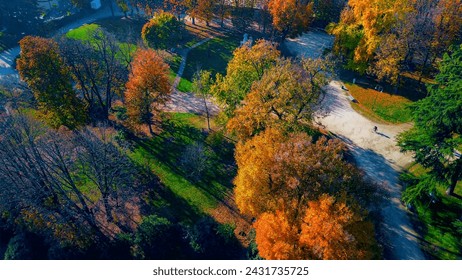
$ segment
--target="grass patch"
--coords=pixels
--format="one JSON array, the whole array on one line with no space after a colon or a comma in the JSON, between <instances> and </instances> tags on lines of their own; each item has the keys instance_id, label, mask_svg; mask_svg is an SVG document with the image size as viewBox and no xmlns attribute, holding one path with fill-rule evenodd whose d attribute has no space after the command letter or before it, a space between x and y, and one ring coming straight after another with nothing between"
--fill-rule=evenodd
<instances>
[{"instance_id":1,"label":"grass patch","mask_svg":"<svg viewBox=\"0 0 462 280\"><path fill-rule=\"evenodd\" d=\"M447 196L445 193L447 187L440 185L436 187L436 195L437 199L432 201L430 196L424 197L413 203L418 220L418 227L422 233L423 239L421 243L422 248L426 254L435 259L441 259L445 260L452 259L462 259L462 223L461 219L462 207L462 198L454 196ZM425 174L426 170L419 164L414 164L407 170L412 174L418 178ZM462 185L460 182L455 189L456 194L462 194Z\"/></svg>"},{"instance_id":2,"label":"grass patch","mask_svg":"<svg viewBox=\"0 0 462 280\"><path fill-rule=\"evenodd\" d=\"M370 88L365 88L355 84L349 83L345 83L350 93L359 103L353 103L353 108L372 120L393 123L405 123L411 121L411 113L407 106L413 102L409 99L399 95L395 95L385 92L380 92Z\"/></svg>"},{"instance_id":3,"label":"grass patch","mask_svg":"<svg viewBox=\"0 0 462 280\"><path fill-rule=\"evenodd\" d=\"M141 31L143 26L145 22L144 20L140 20L125 18L110 18L96 21L96 25L97 24L109 32L115 35L118 40L122 42L129 42L134 43L138 42L141 38Z\"/></svg>"},{"instance_id":4,"label":"grass patch","mask_svg":"<svg viewBox=\"0 0 462 280\"><path fill-rule=\"evenodd\" d=\"M98 24L85 24L75 29L70 30L66 33L66 37L72 39L84 41L91 41L94 39L89 36L100 27Z\"/></svg>"},{"instance_id":5,"label":"grass patch","mask_svg":"<svg viewBox=\"0 0 462 280\"><path fill-rule=\"evenodd\" d=\"M182 77L180 80L179 84L177 88L179 91L184 92L191 92L192 90L192 82Z\"/></svg>"},{"instance_id":6,"label":"grass patch","mask_svg":"<svg viewBox=\"0 0 462 280\"><path fill-rule=\"evenodd\" d=\"M194 74L198 68L212 72L213 77L217 73L225 74L227 65L233 54L233 52L239 45L239 38L231 36L221 36L213 39L197 47L189 52L187 62L183 76L186 80L191 81Z\"/></svg>"},{"instance_id":7,"label":"grass patch","mask_svg":"<svg viewBox=\"0 0 462 280\"><path fill-rule=\"evenodd\" d=\"M66 37L72 39L82 41L89 42L93 45L96 39L91 36L97 29L101 27L100 25L93 23L91 24L85 24L75 29L71 30L66 33ZM116 58L125 66L130 63L128 58L129 58L137 51L137 45L122 41L118 43L120 50L116 54Z\"/></svg>"},{"instance_id":8,"label":"grass patch","mask_svg":"<svg viewBox=\"0 0 462 280\"><path fill-rule=\"evenodd\" d=\"M221 154L210 149L209 159L210 163L209 168L199 181L192 181L188 179L184 171L179 163L179 160L187 147L192 144L198 142L206 145L206 136L201 129L205 126L205 122L202 117L193 114L185 113L173 113L168 115L168 119L162 125L163 132L159 135L146 140L139 140L136 147L130 156L136 162L143 164L147 164L154 174L158 176L163 184L176 196L188 204L193 213L202 215L208 213L219 205L220 201L229 191L232 187L231 181L234 175L233 173L227 172L226 165ZM175 212L185 211L184 206L180 206L184 209L176 209L177 205L171 204L172 211Z\"/></svg>"}]
</instances>

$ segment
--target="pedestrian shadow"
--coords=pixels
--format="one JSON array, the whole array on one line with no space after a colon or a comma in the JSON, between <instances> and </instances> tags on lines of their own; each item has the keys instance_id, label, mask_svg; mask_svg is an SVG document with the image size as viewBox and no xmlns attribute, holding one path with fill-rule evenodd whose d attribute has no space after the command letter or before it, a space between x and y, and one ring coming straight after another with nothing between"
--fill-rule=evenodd
<instances>
[{"instance_id":1,"label":"pedestrian shadow","mask_svg":"<svg viewBox=\"0 0 462 280\"><path fill-rule=\"evenodd\" d=\"M384 134L380 132L376 132L377 134L386 138L390 139L390 137L389 136Z\"/></svg>"}]
</instances>

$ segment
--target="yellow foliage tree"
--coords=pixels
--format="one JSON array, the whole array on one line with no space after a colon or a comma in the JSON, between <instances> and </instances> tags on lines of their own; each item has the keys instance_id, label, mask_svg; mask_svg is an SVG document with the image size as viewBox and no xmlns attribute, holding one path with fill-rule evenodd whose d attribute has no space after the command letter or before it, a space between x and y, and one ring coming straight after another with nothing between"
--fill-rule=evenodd
<instances>
[{"instance_id":1,"label":"yellow foliage tree","mask_svg":"<svg viewBox=\"0 0 462 280\"><path fill-rule=\"evenodd\" d=\"M280 56L280 53L277 49L271 42L263 40L259 40L251 47L246 44L235 50L232 60L228 63L226 76L217 75L216 81L215 85L211 88L212 93L224 107L225 113L228 117L233 115L233 113L250 90L253 82L261 79L265 71L275 65L277 60Z\"/></svg>"},{"instance_id":2,"label":"yellow foliage tree","mask_svg":"<svg viewBox=\"0 0 462 280\"><path fill-rule=\"evenodd\" d=\"M235 132L239 140L245 140L249 138L268 127L280 126L288 128L295 129L302 124L310 126L314 106L318 101L322 93L322 87L328 83L328 79L326 74L329 70L330 64L322 59L304 59L301 64L291 62L290 60L279 60L278 64L269 71L266 71L261 80L254 83L251 91L244 99L243 106L236 109L234 118L230 119L227 125L228 130Z\"/></svg>"},{"instance_id":3,"label":"yellow foliage tree","mask_svg":"<svg viewBox=\"0 0 462 280\"><path fill-rule=\"evenodd\" d=\"M313 7L313 2L309 0L270 0L268 4L269 11L273 19L273 25L281 34L281 42L285 40L287 36L293 37L298 35L305 31L306 31L313 19L314 14Z\"/></svg>"},{"instance_id":4,"label":"yellow foliage tree","mask_svg":"<svg viewBox=\"0 0 462 280\"><path fill-rule=\"evenodd\" d=\"M360 194L362 184L357 170L351 165L345 162L342 157L344 146L337 140L327 140L323 137L314 144L310 137L304 133L285 135L279 129L269 128L245 143L239 143L236 148L236 160L238 168L238 172L234 181L235 187L235 202L242 213L252 215L256 217L265 212L273 212L283 205L287 209L295 209L294 216L299 216L308 201L314 199L323 193L335 194L346 191L352 194Z\"/></svg>"}]
</instances>

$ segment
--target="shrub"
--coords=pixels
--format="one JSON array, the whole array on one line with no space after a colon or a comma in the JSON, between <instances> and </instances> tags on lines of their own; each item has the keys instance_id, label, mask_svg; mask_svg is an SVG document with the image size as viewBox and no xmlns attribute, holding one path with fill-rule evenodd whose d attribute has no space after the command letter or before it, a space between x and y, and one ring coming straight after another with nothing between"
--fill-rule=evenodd
<instances>
[{"instance_id":1,"label":"shrub","mask_svg":"<svg viewBox=\"0 0 462 280\"><path fill-rule=\"evenodd\" d=\"M178 21L174 15L170 13L164 12L160 12L154 14L153 18L147 23L143 27L141 36L146 45L152 48L160 49L164 49L174 47L182 38L184 30L184 24Z\"/></svg>"},{"instance_id":2,"label":"shrub","mask_svg":"<svg viewBox=\"0 0 462 280\"><path fill-rule=\"evenodd\" d=\"M188 179L196 182L201 180L204 174L209 167L209 152L206 147L202 144L197 142L193 144L186 147L180 158L179 163L180 166L185 175Z\"/></svg>"}]
</instances>

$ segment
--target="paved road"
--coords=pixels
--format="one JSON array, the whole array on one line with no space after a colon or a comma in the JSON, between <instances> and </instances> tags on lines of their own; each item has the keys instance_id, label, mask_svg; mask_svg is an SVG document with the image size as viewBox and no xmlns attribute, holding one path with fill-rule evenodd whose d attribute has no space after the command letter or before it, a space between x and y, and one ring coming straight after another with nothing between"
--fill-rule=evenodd
<instances>
[{"instance_id":1,"label":"paved road","mask_svg":"<svg viewBox=\"0 0 462 280\"><path fill-rule=\"evenodd\" d=\"M19 45L15 47L7 50L0 53L0 82L12 82L19 79L18 73L15 69L11 67L15 58L19 55L20 51ZM112 16L109 6L104 6L106 7L102 8L95 13L87 17L80 19L61 28L56 31L52 36L57 36L62 35L68 32L69 30L74 29L84 24L88 24L100 19L107 18ZM115 16L123 16L123 13L114 5Z\"/></svg>"},{"instance_id":2,"label":"paved road","mask_svg":"<svg viewBox=\"0 0 462 280\"><path fill-rule=\"evenodd\" d=\"M367 177L373 180L382 186L385 196L384 202L379 207L382 219L379 229L379 233L382 238L381 243L384 247L384 258L389 259L425 259L419 245L418 236L413 229L406 211L400 203L402 188L398 180L399 173L404 166L412 161L411 157L401 153L396 145L396 135L410 128L410 124L400 125L384 125L375 123L367 119L352 109L350 102L342 88L340 81L333 81L326 88L326 94L317 113L316 120L344 141L351 150L358 167L364 171ZM300 56L316 57L322 54L323 48L330 47L333 41L332 37L322 32L309 32L301 37L286 43L289 50ZM378 127L378 133L373 132L374 125Z\"/></svg>"}]
</instances>

